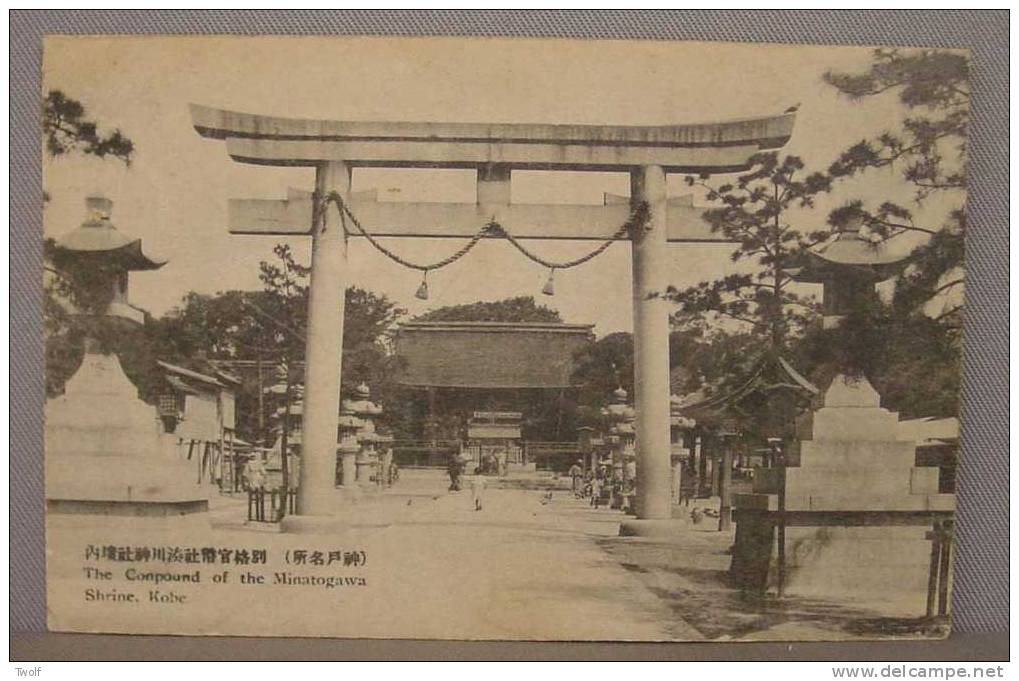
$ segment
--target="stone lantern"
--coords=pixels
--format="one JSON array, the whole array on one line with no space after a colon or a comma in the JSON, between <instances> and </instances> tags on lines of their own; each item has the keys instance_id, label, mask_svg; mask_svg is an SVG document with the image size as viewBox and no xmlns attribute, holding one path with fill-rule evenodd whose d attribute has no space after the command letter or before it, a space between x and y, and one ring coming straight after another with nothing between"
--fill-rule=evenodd
<instances>
[{"instance_id":1,"label":"stone lantern","mask_svg":"<svg viewBox=\"0 0 1019 681\"><path fill-rule=\"evenodd\" d=\"M838 374L820 397L815 407L797 422L798 457L794 460L775 449L772 468L757 468L751 494L735 495L737 531L730 572L743 589L761 592L774 587L777 593L867 605L878 611L893 602L895 616L932 614L932 594L948 592L948 578L936 569L950 559L941 534L935 539L931 530L952 526L955 504L954 495L939 493L937 467L917 466L916 440L900 427L898 414L882 407L880 396L866 378ZM894 276L906 259L889 252L882 240L869 238L858 222L842 229L826 242L810 250L804 267L789 274L797 280L824 284L824 327L834 328L860 298L875 296L874 284Z\"/></svg>"},{"instance_id":2,"label":"stone lantern","mask_svg":"<svg viewBox=\"0 0 1019 681\"><path fill-rule=\"evenodd\" d=\"M121 515L139 518L162 518L200 514L208 509L208 496L194 483L190 470L174 458L156 408L142 401L115 355L102 353L93 338L87 338L84 358L78 371L67 381L63 394L47 401L45 411L47 507L52 517L66 514ZM110 220L112 202L102 197L88 197L86 220L77 228L56 239L50 262L73 289L67 303L76 317L130 325L143 323L144 314L128 302L129 272L155 270L165 264L145 256L139 239L132 239L116 229Z\"/></svg>"},{"instance_id":3,"label":"stone lantern","mask_svg":"<svg viewBox=\"0 0 1019 681\"><path fill-rule=\"evenodd\" d=\"M393 435L388 431L384 432L376 431L376 444L378 455L378 466L376 472L376 483L381 487L387 487L392 485L393 444L395 439Z\"/></svg>"},{"instance_id":4,"label":"stone lantern","mask_svg":"<svg viewBox=\"0 0 1019 681\"><path fill-rule=\"evenodd\" d=\"M695 430L697 423L694 419L683 415L679 407L681 399L674 395L670 401L670 419L671 441L670 461L672 469L672 491L674 503L678 503L681 496L681 486L684 474L684 465L693 471L697 437Z\"/></svg>"},{"instance_id":5,"label":"stone lantern","mask_svg":"<svg viewBox=\"0 0 1019 681\"><path fill-rule=\"evenodd\" d=\"M365 383L361 383L355 390L355 399L345 402L353 414L359 420L359 428L356 434L358 449L354 459L356 481L363 487L373 486L372 473L377 467L378 458L377 443L377 435L375 429L374 418L382 414L382 407L371 401L370 389Z\"/></svg>"},{"instance_id":6,"label":"stone lantern","mask_svg":"<svg viewBox=\"0 0 1019 681\"><path fill-rule=\"evenodd\" d=\"M717 461L718 468L716 476L720 502L719 507L719 531L727 531L731 528L732 510L732 476L734 449L740 433L735 418L723 418L720 423L717 434L722 448L721 457Z\"/></svg>"},{"instance_id":7,"label":"stone lantern","mask_svg":"<svg viewBox=\"0 0 1019 681\"><path fill-rule=\"evenodd\" d=\"M339 464L337 472L337 484L347 492L354 494L356 490L356 457L360 449L358 434L362 426L361 420L356 414L354 408L355 400L343 399L341 403L340 412L338 418L338 441L337 450L339 458Z\"/></svg>"},{"instance_id":8,"label":"stone lantern","mask_svg":"<svg viewBox=\"0 0 1019 681\"><path fill-rule=\"evenodd\" d=\"M823 328L835 328L841 319L850 312L855 301L876 295L874 285L888 279L902 270L907 256L892 253L886 242L877 235L868 233L860 217L836 231L832 237L808 250L804 267L786 271L792 278L802 282L823 284Z\"/></svg>"},{"instance_id":9,"label":"stone lantern","mask_svg":"<svg viewBox=\"0 0 1019 681\"><path fill-rule=\"evenodd\" d=\"M78 307L73 312L80 315L122 318L140 324L144 322L144 312L130 305L128 295L129 272L134 271L149 271L161 268L166 263L151 259L143 252L140 239L134 239L118 231L111 222L112 201L103 197L94 196L86 198L86 218L80 226L56 239L52 256L53 265L58 271L68 274L86 274L96 291L73 291L76 296L96 296L93 300L85 301L86 308Z\"/></svg>"},{"instance_id":10,"label":"stone lantern","mask_svg":"<svg viewBox=\"0 0 1019 681\"><path fill-rule=\"evenodd\" d=\"M615 491L611 507L633 509L632 500L635 493L636 470L635 429L636 411L628 404L628 392L620 386L613 394L612 401L603 411L608 425L608 441L612 447L612 455L614 486Z\"/></svg>"}]
</instances>

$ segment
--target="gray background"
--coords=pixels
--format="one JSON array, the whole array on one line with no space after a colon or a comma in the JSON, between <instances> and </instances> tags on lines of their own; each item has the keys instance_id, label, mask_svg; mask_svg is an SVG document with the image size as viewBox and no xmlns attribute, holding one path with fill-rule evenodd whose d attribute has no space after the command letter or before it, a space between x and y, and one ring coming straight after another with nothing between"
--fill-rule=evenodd
<instances>
[{"instance_id":1,"label":"gray background","mask_svg":"<svg viewBox=\"0 0 1019 681\"><path fill-rule=\"evenodd\" d=\"M989 635L1008 631L1008 389L1008 11L585 11L569 10L433 11L215 11L14 11L10 12L11 191L10 264L11 270L10 617L12 656L17 659L134 657L140 659L280 657L489 658L611 657L657 659L803 658L834 659L999 658L1007 653L1007 638ZM512 644L276 640L253 645L240 639L140 638L39 634L45 630L45 566L43 529L41 279L40 72L43 34L197 34L450 35L689 40L960 47L972 49L973 112L967 246L967 291L963 453L959 481L953 635L949 642L862 646L855 644L696 645Z\"/></svg>"}]
</instances>

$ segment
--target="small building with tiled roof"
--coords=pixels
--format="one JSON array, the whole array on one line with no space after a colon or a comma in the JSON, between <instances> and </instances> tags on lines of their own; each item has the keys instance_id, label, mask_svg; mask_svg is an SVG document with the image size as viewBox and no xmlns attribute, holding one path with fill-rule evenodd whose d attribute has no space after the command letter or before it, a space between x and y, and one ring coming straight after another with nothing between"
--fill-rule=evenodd
<instances>
[{"instance_id":1,"label":"small building with tiled roof","mask_svg":"<svg viewBox=\"0 0 1019 681\"><path fill-rule=\"evenodd\" d=\"M182 457L195 462L199 481L208 480L233 488L238 480L235 469L239 468L233 460L236 425L236 393L241 383L240 379L229 372L210 366L208 373L158 360L165 382L159 397L157 408L165 429L177 437Z\"/></svg>"}]
</instances>

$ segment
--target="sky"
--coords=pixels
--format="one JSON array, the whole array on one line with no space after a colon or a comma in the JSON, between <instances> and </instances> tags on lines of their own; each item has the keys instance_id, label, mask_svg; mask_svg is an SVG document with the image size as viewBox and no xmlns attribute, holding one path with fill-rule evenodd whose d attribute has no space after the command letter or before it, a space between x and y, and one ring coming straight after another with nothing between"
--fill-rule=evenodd
<instances>
[{"instance_id":1,"label":"sky","mask_svg":"<svg viewBox=\"0 0 1019 681\"><path fill-rule=\"evenodd\" d=\"M823 170L849 145L897 126L904 112L893 93L852 103L821 80L825 70L860 71L870 63L869 48L634 41L566 41L515 39L237 37L60 37L45 39L43 90L58 89L85 105L87 113L107 129L118 128L136 144L132 165L76 155L44 160L44 187L50 196L44 215L45 236L57 236L81 224L86 196L101 193L114 201L112 221L122 232L142 239L146 252L169 263L160 270L131 276L131 302L158 316L173 308L187 292L213 293L235 289L259 289L258 261L270 259L277 236L231 236L225 227L228 198L284 198L288 188L313 189L313 169L252 166L231 161L221 141L202 139L191 126L188 103L267 115L344 120L551 123L654 125L706 122L779 113L798 104L795 132L783 152L801 156L810 170ZM361 239L353 239L349 253L349 283L386 295L414 315L441 306L527 295L559 311L565 322L594 324L597 335L632 329L629 247L619 242L587 265L556 273L556 296L539 294L548 272L500 241L485 240L464 259L429 276L430 300L413 298L421 276L386 259ZM471 171L359 169L353 175L353 190L378 189L381 201L474 201L474 175ZM630 182L624 173L517 172L513 172L513 203L601 203L603 193L628 194ZM734 271L726 244L672 244L669 282L681 288ZM891 171L880 171L853 181L818 203L818 210L796 215L804 232L822 226L828 211L853 196L910 201L911 193ZM386 245L412 261L431 261L460 248L459 239L388 239ZM528 245L548 259L566 260L594 249L595 242L532 241ZM310 237L288 239L301 259L310 260ZM669 175L669 196L689 194L681 176ZM905 240L896 246L907 253L916 240Z\"/></svg>"}]
</instances>

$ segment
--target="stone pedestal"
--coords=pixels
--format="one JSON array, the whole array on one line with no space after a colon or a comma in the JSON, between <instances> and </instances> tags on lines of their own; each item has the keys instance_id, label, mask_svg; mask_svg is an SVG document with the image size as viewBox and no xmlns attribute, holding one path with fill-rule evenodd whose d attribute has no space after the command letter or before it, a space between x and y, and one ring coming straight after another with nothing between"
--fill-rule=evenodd
<instances>
[{"instance_id":1,"label":"stone pedestal","mask_svg":"<svg viewBox=\"0 0 1019 681\"><path fill-rule=\"evenodd\" d=\"M372 493L378 491L378 485L374 477L378 470L378 459L374 454L361 451L355 457L356 479L358 487L365 493Z\"/></svg>"},{"instance_id":2,"label":"stone pedestal","mask_svg":"<svg viewBox=\"0 0 1019 681\"><path fill-rule=\"evenodd\" d=\"M371 484L371 476L374 462L370 456L362 452L355 455L356 479L357 483L362 486L367 486Z\"/></svg>"},{"instance_id":3,"label":"stone pedestal","mask_svg":"<svg viewBox=\"0 0 1019 681\"><path fill-rule=\"evenodd\" d=\"M195 481L195 474L191 467L176 459L166 442L155 408L143 402L115 356L87 352L78 371L66 384L64 394L48 401L45 407L45 457L47 510L52 516L61 514L159 518L199 514L207 519L208 495Z\"/></svg>"},{"instance_id":4,"label":"stone pedestal","mask_svg":"<svg viewBox=\"0 0 1019 681\"><path fill-rule=\"evenodd\" d=\"M355 452L341 450L339 454L342 474L342 480L338 488L344 492L347 498L353 499L358 497L360 493L360 489L357 484L357 472L358 468L356 460L357 456ZM330 494L331 498L336 495Z\"/></svg>"},{"instance_id":5,"label":"stone pedestal","mask_svg":"<svg viewBox=\"0 0 1019 681\"><path fill-rule=\"evenodd\" d=\"M779 588L783 594L852 601L858 604L887 603L894 611L922 616L931 583L932 526L952 516L955 495L938 493L938 468L915 466L915 442L899 438L898 415L880 407L880 397L866 379L855 380L838 375L824 395L822 405L799 422L799 466L756 469L753 494L735 496L738 526L731 573L745 587L756 590Z\"/></svg>"}]
</instances>

